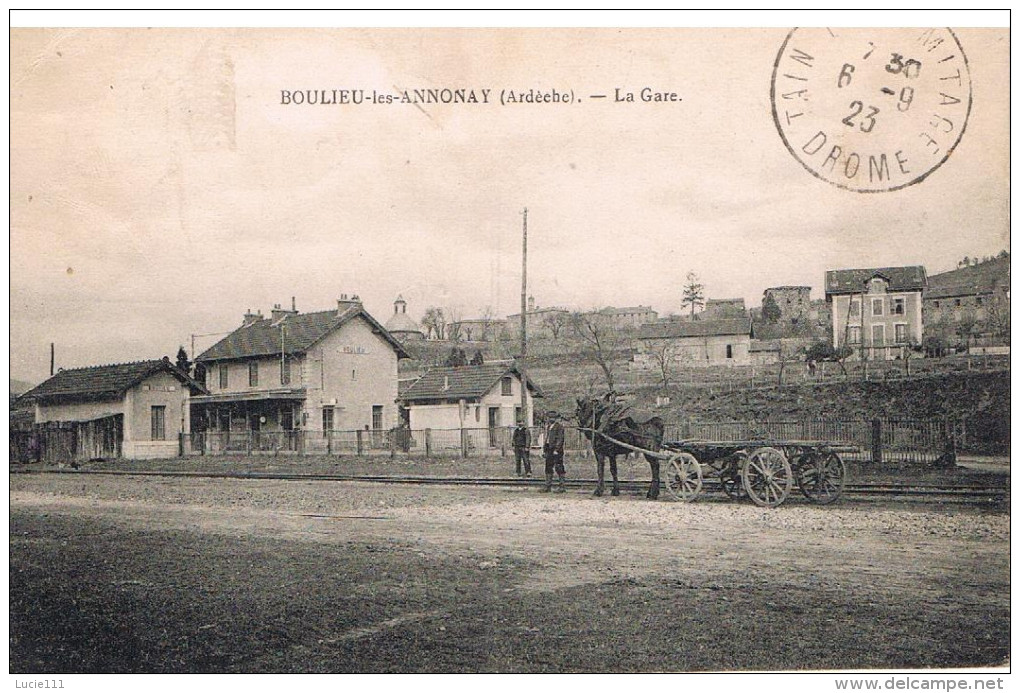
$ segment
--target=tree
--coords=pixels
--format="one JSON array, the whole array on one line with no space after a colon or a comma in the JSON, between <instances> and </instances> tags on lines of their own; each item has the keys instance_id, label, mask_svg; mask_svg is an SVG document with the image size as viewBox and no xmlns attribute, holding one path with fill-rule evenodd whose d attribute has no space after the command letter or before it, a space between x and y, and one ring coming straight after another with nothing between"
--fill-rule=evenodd
<instances>
[{"instance_id":1,"label":"tree","mask_svg":"<svg viewBox=\"0 0 1020 693\"><path fill-rule=\"evenodd\" d=\"M661 390L665 393L676 376L680 361L685 359L687 352L673 341L666 339L654 344L649 348L650 359L654 365Z\"/></svg>"},{"instance_id":2,"label":"tree","mask_svg":"<svg viewBox=\"0 0 1020 693\"><path fill-rule=\"evenodd\" d=\"M446 319L442 308L430 307L425 310L421 323L426 330L426 338L432 338L440 340L445 338Z\"/></svg>"},{"instance_id":3,"label":"tree","mask_svg":"<svg viewBox=\"0 0 1020 693\"><path fill-rule=\"evenodd\" d=\"M973 311L965 311L957 324L956 333L963 341L967 351L969 354L972 337L976 335L978 322L976 316Z\"/></svg>"},{"instance_id":4,"label":"tree","mask_svg":"<svg viewBox=\"0 0 1020 693\"><path fill-rule=\"evenodd\" d=\"M484 365L484 358L482 353L480 349L476 349L476 350L470 361L470 365Z\"/></svg>"},{"instance_id":5,"label":"tree","mask_svg":"<svg viewBox=\"0 0 1020 693\"><path fill-rule=\"evenodd\" d=\"M800 361L802 357L802 353L801 349L791 347L790 345L784 344L784 340L780 339L778 341L779 348L778 355L778 362L779 366L778 375L778 384L781 388L783 384L783 377L786 366L790 363Z\"/></svg>"},{"instance_id":6,"label":"tree","mask_svg":"<svg viewBox=\"0 0 1020 693\"><path fill-rule=\"evenodd\" d=\"M693 318L697 308L703 307L705 302L704 287L697 274L692 271L687 274L681 303L681 307L690 306L691 317Z\"/></svg>"},{"instance_id":7,"label":"tree","mask_svg":"<svg viewBox=\"0 0 1020 693\"><path fill-rule=\"evenodd\" d=\"M451 307L445 311L445 328L446 332L445 337L447 340L456 342L463 339L463 329L461 320L462 316L458 309Z\"/></svg>"},{"instance_id":8,"label":"tree","mask_svg":"<svg viewBox=\"0 0 1020 693\"><path fill-rule=\"evenodd\" d=\"M568 313L558 310L548 314L543 320L543 324L551 333L554 339L559 339L560 334L564 327L568 326L570 322L570 317Z\"/></svg>"},{"instance_id":9,"label":"tree","mask_svg":"<svg viewBox=\"0 0 1020 693\"><path fill-rule=\"evenodd\" d=\"M579 341L581 354L596 364L602 373L609 391L615 391L615 373L622 358L622 351L626 346L626 341L615 327L609 316L596 311L589 313L572 312L570 323L572 332Z\"/></svg>"},{"instance_id":10,"label":"tree","mask_svg":"<svg viewBox=\"0 0 1020 693\"><path fill-rule=\"evenodd\" d=\"M176 357L176 367L186 374L191 375L192 363L189 359L188 354L184 347L180 346L179 350Z\"/></svg>"},{"instance_id":11,"label":"tree","mask_svg":"<svg viewBox=\"0 0 1020 693\"><path fill-rule=\"evenodd\" d=\"M766 293L762 303L762 318L766 323L773 324L778 323L782 316L781 310L777 302L771 293Z\"/></svg>"},{"instance_id":12,"label":"tree","mask_svg":"<svg viewBox=\"0 0 1020 693\"><path fill-rule=\"evenodd\" d=\"M449 355L445 362L445 366L450 367L458 367L467 365L467 358L464 349L457 347L453 347L451 350Z\"/></svg>"},{"instance_id":13,"label":"tree","mask_svg":"<svg viewBox=\"0 0 1020 693\"><path fill-rule=\"evenodd\" d=\"M196 362L194 366L193 379L199 383L205 385L206 375L206 368L204 362Z\"/></svg>"}]
</instances>

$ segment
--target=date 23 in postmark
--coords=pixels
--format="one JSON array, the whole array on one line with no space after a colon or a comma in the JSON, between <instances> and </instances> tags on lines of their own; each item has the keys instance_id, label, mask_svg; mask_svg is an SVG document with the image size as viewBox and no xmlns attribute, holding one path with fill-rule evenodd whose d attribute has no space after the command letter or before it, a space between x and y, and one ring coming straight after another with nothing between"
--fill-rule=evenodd
<instances>
[{"instance_id":1,"label":"date 23 in postmark","mask_svg":"<svg viewBox=\"0 0 1020 693\"><path fill-rule=\"evenodd\" d=\"M971 79L967 59L955 34L949 29L900 29L796 28L789 33L776 58L771 83L771 103L774 122L787 149L812 175L843 189L864 193L894 191L920 182L946 162L964 135L972 103Z\"/></svg>"}]
</instances>

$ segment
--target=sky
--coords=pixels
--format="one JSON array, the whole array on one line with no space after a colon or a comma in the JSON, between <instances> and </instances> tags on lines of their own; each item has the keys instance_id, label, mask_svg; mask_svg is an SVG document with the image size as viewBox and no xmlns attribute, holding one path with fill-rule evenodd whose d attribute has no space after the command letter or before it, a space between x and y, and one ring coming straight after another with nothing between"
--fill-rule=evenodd
<instances>
[{"instance_id":1,"label":"sky","mask_svg":"<svg viewBox=\"0 0 1020 693\"><path fill-rule=\"evenodd\" d=\"M756 306L769 285L810 285L820 299L827 269L923 264L930 274L954 268L963 256L993 255L1009 246L1008 29L955 29L969 61L974 99L965 134L948 160L922 183L892 192L860 195L811 177L785 147L772 120L769 91L773 64L789 29L387 29L11 29L10 377L39 382L48 375L51 341L59 368L169 356L195 339L199 352L240 324L243 312L296 301L299 311L329 310L341 294L358 294L373 315L385 322L399 293L415 320L431 305L465 317L519 311L522 210L528 208L528 281L537 304L582 309L643 304L665 314L678 311L686 274L696 271L711 298L741 297ZM444 87L492 91L574 93L579 103L287 105L281 91L350 89L383 92ZM642 87L679 96L677 103L615 103L615 89L638 94Z\"/></svg>"}]
</instances>

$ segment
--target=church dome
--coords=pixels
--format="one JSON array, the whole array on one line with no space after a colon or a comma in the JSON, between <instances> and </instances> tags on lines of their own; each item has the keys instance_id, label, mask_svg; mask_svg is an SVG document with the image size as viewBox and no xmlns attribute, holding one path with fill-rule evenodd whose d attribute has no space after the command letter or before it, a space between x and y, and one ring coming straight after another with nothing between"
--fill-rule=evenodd
<instances>
[{"instance_id":1,"label":"church dome","mask_svg":"<svg viewBox=\"0 0 1020 693\"><path fill-rule=\"evenodd\" d=\"M384 325L385 329L399 339L409 337L424 337L418 324L406 314L406 301L399 295L394 303L394 312Z\"/></svg>"}]
</instances>

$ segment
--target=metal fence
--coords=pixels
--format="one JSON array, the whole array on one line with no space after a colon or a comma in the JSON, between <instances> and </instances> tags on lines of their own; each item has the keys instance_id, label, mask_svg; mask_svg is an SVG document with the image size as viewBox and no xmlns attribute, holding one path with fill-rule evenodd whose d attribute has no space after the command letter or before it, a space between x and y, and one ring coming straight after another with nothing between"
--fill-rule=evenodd
<instances>
[{"instance_id":1,"label":"metal fence","mask_svg":"<svg viewBox=\"0 0 1020 693\"><path fill-rule=\"evenodd\" d=\"M255 432L211 432L182 435L181 452L184 456L209 455L256 455L397 456L432 458L500 456L512 455L512 428L418 429L399 428L386 430ZM822 441L857 448L846 456L861 462L931 464L947 461L947 455L955 455L959 427L938 419L915 420L897 419L814 419L763 421L700 421L690 419L667 423L665 441L701 440L706 441ZM588 456L591 449L584 432L568 425L565 429L565 450L573 455ZM540 452L545 433L540 426L531 429L533 452Z\"/></svg>"}]
</instances>

